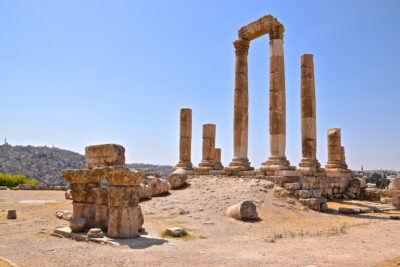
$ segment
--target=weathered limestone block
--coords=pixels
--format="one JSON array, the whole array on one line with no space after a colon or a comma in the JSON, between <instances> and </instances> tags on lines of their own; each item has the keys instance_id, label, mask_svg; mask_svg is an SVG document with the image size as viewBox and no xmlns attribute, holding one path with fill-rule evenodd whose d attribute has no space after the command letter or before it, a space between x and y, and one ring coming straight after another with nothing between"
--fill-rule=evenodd
<instances>
[{"instance_id":1,"label":"weathered limestone block","mask_svg":"<svg viewBox=\"0 0 400 267\"><path fill-rule=\"evenodd\" d=\"M188 108L184 108L180 110L180 134L179 157L179 161L175 168L181 168L189 170L193 170L193 166L191 160L191 152L192 130L192 110Z\"/></svg>"},{"instance_id":2,"label":"weathered limestone block","mask_svg":"<svg viewBox=\"0 0 400 267\"><path fill-rule=\"evenodd\" d=\"M343 170L345 166L342 161L343 157L341 142L341 129L339 128L333 128L328 130L327 134L328 144L328 161L326 165L325 164L325 169L340 169L337 171Z\"/></svg>"},{"instance_id":3,"label":"weathered limestone block","mask_svg":"<svg viewBox=\"0 0 400 267\"><path fill-rule=\"evenodd\" d=\"M7 219L15 219L17 218L17 214L15 209L11 209L7 211Z\"/></svg>"},{"instance_id":4,"label":"weathered limestone block","mask_svg":"<svg viewBox=\"0 0 400 267\"><path fill-rule=\"evenodd\" d=\"M106 144L102 145L98 145L88 146L85 148L86 164L89 169L97 167L120 165L125 164L125 149L123 146L115 144Z\"/></svg>"},{"instance_id":5,"label":"weathered limestone block","mask_svg":"<svg viewBox=\"0 0 400 267\"><path fill-rule=\"evenodd\" d=\"M86 219L84 218L75 218L70 221L70 227L73 233L74 232L83 232L85 230L87 223Z\"/></svg>"},{"instance_id":6,"label":"weathered limestone block","mask_svg":"<svg viewBox=\"0 0 400 267\"><path fill-rule=\"evenodd\" d=\"M243 201L241 202L236 204L228 208L225 213L228 216L234 218L238 220L253 220L258 219L258 215L255 204L253 202L249 201Z\"/></svg>"},{"instance_id":7,"label":"weathered limestone block","mask_svg":"<svg viewBox=\"0 0 400 267\"><path fill-rule=\"evenodd\" d=\"M107 230L108 220L108 188L106 187L99 187L93 189L95 197L95 227L99 228L105 231Z\"/></svg>"},{"instance_id":8,"label":"weathered limestone block","mask_svg":"<svg viewBox=\"0 0 400 267\"><path fill-rule=\"evenodd\" d=\"M108 223L108 205L102 205L96 204L95 207L95 219L94 226L103 230L104 231L108 230L107 229Z\"/></svg>"},{"instance_id":9,"label":"weathered limestone block","mask_svg":"<svg viewBox=\"0 0 400 267\"><path fill-rule=\"evenodd\" d=\"M99 183L90 183L86 184L80 183L72 183L74 184L70 184L72 198L75 202L79 202L94 203L95 196L94 193L94 188L99 187Z\"/></svg>"},{"instance_id":10,"label":"weathered limestone block","mask_svg":"<svg viewBox=\"0 0 400 267\"><path fill-rule=\"evenodd\" d=\"M105 169L99 168L95 169L72 169L62 170L61 173L64 179L65 180L69 182L71 184L77 184L98 183L102 182L103 178L104 170Z\"/></svg>"},{"instance_id":11,"label":"weathered limestone block","mask_svg":"<svg viewBox=\"0 0 400 267\"><path fill-rule=\"evenodd\" d=\"M207 168L214 169L215 163L215 145L216 129L216 125L214 124L204 124L203 127L203 135L202 156L202 160L199 164L199 167L203 167Z\"/></svg>"},{"instance_id":12,"label":"weathered limestone block","mask_svg":"<svg viewBox=\"0 0 400 267\"><path fill-rule=\"evenodd\" d=\"M252 40L257 38L265 34L270 33L279 26L281 29L282 35L284 30L284 29L283 25L278 22L277 19L270 15L267 15L243 27L238 31L238 35L240 39Z\"/></svg>"},{"instance_id":13,"label":"weathered limestone block","mask_svg":"<svg viewBox=\"0 0 400 267\"><path fill-rule=\"evenodd\" d=\"M143 177L148 171L146 170L142 170L132 169L125 167L113 166L115 167L112 167L102 168L106 170L105 175L106 180L113 186L139 186L141 182Z\"/></svg>"},{"instance_id":14,"label":"weathered limestone block","mask_svg":"<svg viewBox=\"0 0 400 267\"><path fill-rule=\"evenodd\" d=\"M138 186L134 187L130 186L110 186L108 189L108 206L111 207L126 207L137 206L139 202L139 197L140 187Z\"/></svg>"},{"instance_id":15,"label":"weathered limestone block","mask_svg":"<svg viewBox=\"0 0 400 267\"><path fill-rule=\"evenodd\" d=\"M86 220L86 228L91 228L95 226L95 222L96 206L95 204L81 203L73 202L73 218L85 218Z\"/></svg>"},{"instance_id":16,"label":"weathered limestone block","mask_svg":"<svg viewBox=\"0 0 400 267\"><path fill-rule=\"evenodd\" d=\"M187 234L185 229L177 227L173 227L171 228L167 228L165 231L166 234L174 237L181 237L186 235Z\"/></svg>"},{"instance_id":17,"label":"weathered limestone block","mask_svg":"<svg viewBox=\"0 0 400 267\"><path fill-rule=\"evenodd\" d=\"M141 183L140 186L139 194L139 198L140 200L145 199L151 199L151 193L149 189L149 186L147 184Z\"/></svg>"},{"instance_id":18,"label":"weathered limestone block","mask_svg":"<svg viewBox=\"0 0 400 267\"><path fill-rule=\"evenodd\" d=\"M215 148L215 167L213 167L217 170L222 170L224 168L221 161L221 148Z\"/></svg>"},{"instance_id":19,"label":"weathered limestone block","mask_svg":"<svg viewBox=\"0 0 400 267\"><path fill-rule=\"evenodd\" d=\"M144 183L147 184L151 197L168 193L171 187L167 180L163 178L160 178L152 176L148 176L144 179Z\"/></svg>"},{"instance_id":20,"label":"weathered limestone block","mask_svg":"<svg viewBox=\"0 0 400 267\"><path fill-rule=\"evenodd\" d=\"M107 236L111 238L132 238L140 236L138 230L142 228L143 222L143 217L140 206L134 207L109 207L108 233Z\"/></svg>"},{"instance_id":21,"label":"weathered limestone block","mask_svg":"<svg viewBox=\"0 0 400 267\"><path fill-rule=\"evenodd\" d=\"M88 232L87 236L90 238L102 238L104 237L104 233L103 233L102 229L98 228L91 228Z\"/></svg>"},{"instance_id":22,"label":"weathered limestone block","mask_svg":"<svg viewBox=\"0 0 400 267\"><path fill-rule=\"evenodd\" d=\"M187 172L183 169L178 169L174 171L167 179L172 189L175 189L180 187L186 184L188 177Z\"/></svg>"},{"instance_id":23,"label":"weathered limestone block","mask_svg":"<svg viewBox=\"0 0 400 267\"><path fill-rule=\"evenodd\" d=\"M96 187L98 188L93 188L94 198L94 203L98 205L108 205L108 187Z\"/></svg>"}]
</instances>

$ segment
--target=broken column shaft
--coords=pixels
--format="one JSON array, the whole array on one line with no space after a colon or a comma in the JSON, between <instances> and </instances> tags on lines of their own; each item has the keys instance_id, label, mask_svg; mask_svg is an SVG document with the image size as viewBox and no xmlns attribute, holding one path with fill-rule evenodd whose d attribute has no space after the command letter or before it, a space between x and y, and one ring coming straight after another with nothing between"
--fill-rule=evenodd
<instances>
[{"instance_id":1,"label":"broken column shaft","mask_svg":"<svg viewBox=\"0 0 400 267\"><path fill-rule=\"evenodd\" d=\"M191 151L192 129L192 110L188 108L184 108L180 110L180 132L179 155L179 162L174 169L181 168L188 170L192 170L193 166L191 160Z\"/></svg>"}]
</instances>

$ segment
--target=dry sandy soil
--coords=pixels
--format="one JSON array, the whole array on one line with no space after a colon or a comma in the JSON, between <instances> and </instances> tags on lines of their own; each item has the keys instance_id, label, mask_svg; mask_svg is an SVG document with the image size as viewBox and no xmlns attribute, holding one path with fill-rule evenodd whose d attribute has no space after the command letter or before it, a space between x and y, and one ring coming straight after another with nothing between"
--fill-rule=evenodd
<instances>
[{"instance_id":1,"label":"dry sandy soil","mask_svg":"<svg viewBox=\"0 0 400 267\"><path fill-rule=\"evenodd\" d=\"M371 205L373 203L357 202L329 202L329 213L322 213L306 210L296 203L290 204L273 196L273 189L264 189L266 182L253 179L204 177L192 177L189 181L190 185L183 189L171 191L168 196L157 197L141 203L145 219L144 226L148 234L145 243L142 238L129 241L121 240L121 247L84 242L50 236L50 232L57 227L67 226L69 222L55 218L55 211L63 209L72 209L71 200L64 200L64 191L0 191L0 256L5 258L21 266L309 266L396 266L400 258L400 221L391 219L390 216L399 216L400 212L373 213L357 215L342 215L336 212L339 206ZM261 221L255 222L242 222L223 216L224 209L242 200L255 200ZM163 238L162 231L171 226L185 227L190 235L184 238ZM17 208L18 220L6 220L6 209ZM0 260L0 266L10 266L5 262Z\"/></svg>"}]
</instances>

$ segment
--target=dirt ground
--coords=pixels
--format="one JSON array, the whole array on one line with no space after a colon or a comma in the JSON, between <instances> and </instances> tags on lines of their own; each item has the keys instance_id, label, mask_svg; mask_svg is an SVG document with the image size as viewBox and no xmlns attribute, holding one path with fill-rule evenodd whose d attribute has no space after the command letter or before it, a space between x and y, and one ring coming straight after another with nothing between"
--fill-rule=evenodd
<instances>
[{"instance_id":1,"label":"dirt ground","mask_svg":"<svg viewBox=\"0 0 400 267\"><path fill-rule=\"evenodd\" d=\"M149 237L145 244L127 245L116 247L88 242L79 242L69 239L50 236L50 232L57 227L67 226L69 222L55 218L55 211L63 209L72 209L71 200L64 200L64 191L0 191L0 255L20 266L310 266L396 266L400 259L400 220L394 220L389 217L400 216L400 211L354 215L343 215L336 212L339 206L356 206L378 204L357 201L335 202L328 202L329 213L322 213L306 210L301 205L288 203L273 196L273 189L266 189L267 182L254 179L205 177L191 177L188 187L178 190L174 190L168 195L141 202L145 220L144 226ZM254 200L261 220L254 222L242 222L223 216L224 209L242 200ZM167 228L173 226L184 227L190 235L183 238L163 238L162 232ZM16 207L18 215L17 220L6 220L6 210ZM0 266L8 266L6 262L0 261Z\"/></svg>"}]
</instances>

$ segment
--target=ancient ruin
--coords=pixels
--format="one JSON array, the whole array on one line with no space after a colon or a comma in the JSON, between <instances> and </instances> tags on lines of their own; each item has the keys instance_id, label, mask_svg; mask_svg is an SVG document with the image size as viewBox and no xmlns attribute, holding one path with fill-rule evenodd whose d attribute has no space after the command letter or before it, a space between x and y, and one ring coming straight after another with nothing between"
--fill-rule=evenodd
<instances>
[{"instance_id":1,"label":"ancient ruin","mask_svg":"<svg viewBox=\"0 0 400 267\"><path fill-rule=\"evenodd\" d=\"M70 227L74 231L82 231L85 229L98 228L107 232L107 237L118 238L128 238L137 237L144 221L140 206L138 205L140 197L140 184L147 171L134 170L124 167L125 161L125 150L122 146L113 144L90 146L85 148L88 169L83 169L75 170L71 169L62 171L63 178L70 183L71 191L73 202L73 219L80 219L79 224L83 225L80 227ZM109 187L99 187L105 178L110 185Z\"/></svg>"},{"instance_id":2,"label":"ancient ruin","mask_svg":"<svg viewBox=\"0 0 400 267\"><path fill-rule=\"evenodd\" d=\"M180 112L180 129L179 152L179 161L175 168L182 168L186 170L192 170L191 153L192 130L192 110L188 108L182 108Z\"/></svg>"},{"instance_id":3,"label":"ancient ruin","mask_svg":"<svg viewBox=\"0 0 400 267\"><path fill-rule=\"evenodd\" d=\"M220 150L215 148L215 124L203 124L203 142L202 159L198 166L194 168L194 175L224 175L254 177L271 181L283 188L277 190L277 195L291 196L298 199L304 205L315 210L325 210L327 198L338 198L342 197L354 175L347 167L345 160L344 149L341 144L341 128L328 129L328 161L324 170L320 165L316 153L317 144L316 99L313 54L305 54L301 56L301 100L301 144L302 158L298 168L291 166L285 155L286 143L286 107L285 76L283 39L285 27L275 18L268 15L241 28L238 32L238 40L233 42L236 57L235 66L233 141L234 155L229 165L222 169ZM256 171L250 164L248 157L248 118L249 114L248 83L248 68L247 59L250 42L265 34L269 34L270 44L269 102L269 132L270 154L267 160ZM180 148L180 160L176 167L184 169L191 175L190 149L191 135L191 110L182 108L181 113Z\"/></svg>"},{"instance_id":4,"label":"ancient ruin","mask_svg":"<svg viewBox=\"0 0 400 267\"><path fill-rule=\"evenodd\" d=\"M202 155L202 159L198 166L194 169L194 173L197 174L208 174L208 171L216 169L215 168L215 147L216 129L216 125L214 124L204 124L203 126L203 130Z\"/></svg>"}]
</instances>

